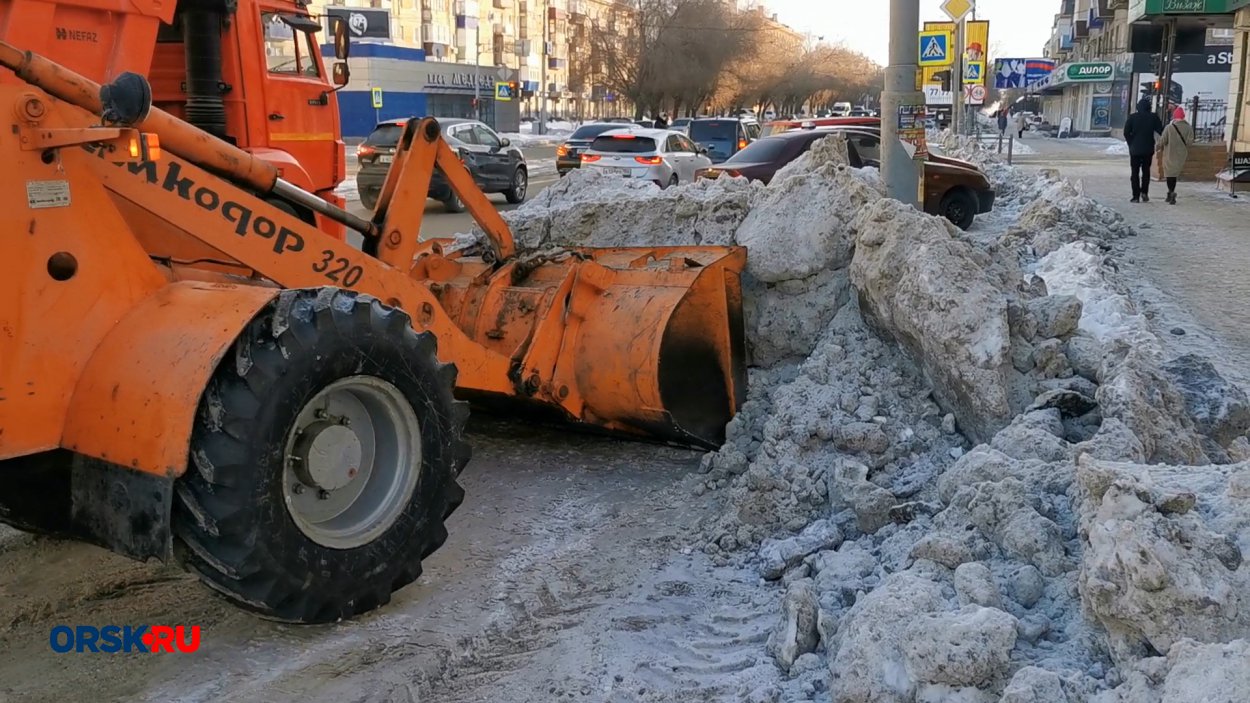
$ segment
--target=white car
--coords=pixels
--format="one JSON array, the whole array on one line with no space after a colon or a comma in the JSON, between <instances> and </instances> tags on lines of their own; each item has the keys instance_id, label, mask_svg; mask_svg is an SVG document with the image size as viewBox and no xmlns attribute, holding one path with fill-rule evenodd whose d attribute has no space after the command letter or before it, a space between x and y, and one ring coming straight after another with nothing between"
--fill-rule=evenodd
<instances>
[{"instance_id":1,"label":"white car","mask_svg":"<svg viewBox=\"0 0 1250 703\"><path fill-rule=\"evenodd\" d=\"M614 130L596 137L588 150L581 154L581 168L607 172L625 177L649 180L663 188L693 182L713 165L706 151L698 147L684 134L672 130L650 129Z\"/></svg>"}]
</instances>

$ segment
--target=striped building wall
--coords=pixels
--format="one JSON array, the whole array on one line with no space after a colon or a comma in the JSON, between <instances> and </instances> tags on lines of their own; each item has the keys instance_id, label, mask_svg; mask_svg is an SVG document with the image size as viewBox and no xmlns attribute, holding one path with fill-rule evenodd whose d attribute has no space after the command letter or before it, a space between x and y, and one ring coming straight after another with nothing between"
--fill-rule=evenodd
<instances>
[{"instance_id":1,"label":"striped building wall","mask_svg":"<svg viewBox=\"0 0 1250 703\"><path fill-rule=\"evenodd\" d=\"M425 58L423 50L382 44L358 42L352 45L349 59L350 81L338 94L343 136L361 138L369 134L377 122L384 120L428 115L428 101L424 91L425 79ZM383 107L375 110L372 104L372 87L383 88ZM327 63L334 62L333 45L323 45L322 52Z\"/></svg>"},{"instance_id":2,"label":"striped building wall","mask_svg":"<svg viewBox=\"0 0 1250 703\"><path fill-rule=\"evenodd\" d=\"M506 67L484 66L478 68L450 62L427 61L423 50L392 45L354 42L349 60L350 82L338 93L343 137L355 138L367 136L378 121L393 119L425 116L467 118L477 117L500 132L519 131L520 101L496 101L493 96L496 82L517 81L517 71ZM372 89L376 87L382 89L382 108L373 108ZM327 61L334 61L332 46L321 47ZM476 97L480 108L473 106Z\"/></svg>"}]
</instances>

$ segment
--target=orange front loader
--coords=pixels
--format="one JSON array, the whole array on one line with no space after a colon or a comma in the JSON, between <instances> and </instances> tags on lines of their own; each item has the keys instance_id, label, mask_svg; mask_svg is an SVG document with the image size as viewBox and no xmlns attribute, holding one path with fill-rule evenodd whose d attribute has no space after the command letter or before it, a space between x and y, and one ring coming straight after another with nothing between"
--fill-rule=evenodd
<instances>
[{"instance_id":1,"label":"orange front loader","mask_svg":"<svg viewBox=\"0 0 1250 703\"><path fill-rule=\"evenodd\" d=\"M0 290L0 520L33 530L79 537L136 557L175 557L235 603L271 617L302 622L328 621L373 609L419 575L421 560L446 540L443 520L463 498L455 479L468 457L463 400L499 401L615 432L714 446L746 393L740 279L746 252L729 248L594 249L517 253L508 229L429 119L409 122L372 219L358 219L281 179L272 166L153 107L146 80L126 73L106 87L0 41L0 59L24 84L0 86L0 160L0 230L8 273ZM474 256L417 238L430 179L437 164L489 237L489 246ZM303 206L355 229L365 237L361 252L274 205L274 199Z\"/></svg>"}]
</instances>

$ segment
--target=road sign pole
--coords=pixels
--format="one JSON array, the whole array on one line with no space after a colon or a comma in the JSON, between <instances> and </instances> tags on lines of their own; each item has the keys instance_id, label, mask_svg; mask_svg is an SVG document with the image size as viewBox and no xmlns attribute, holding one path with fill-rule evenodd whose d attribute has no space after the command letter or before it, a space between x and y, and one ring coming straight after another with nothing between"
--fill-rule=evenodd
<instances>
[{"instance_id":1,"label":"road sign pole","mask_svg":"<svg viewBox=\"0 0 1250 703\"><path fill-rule=\"evenodd\" d=\"M882 96L882 173L889 197L919 207L923 153L909 154L900 139L899 128L906 115L915 115L909 111L919 108L923 114L925 95L917 90L917 76L919 57L917 30L920 24L919 0L890 0L890 64L886 71L885 90Z\"/></svg>"},{"instance_id":2,"label":"road sign pole","mask_svg":"<svg viewBox=\"0 0 1250 703\"><path fill-rule=\"evenodd\" d=\"M952 131L956 134L964 134L964 79L965 63L964 58L966 38L966 22L962 19L956 23L955 44L953 48L954 62L952 72Z\"/></svg>"}]
</instances>

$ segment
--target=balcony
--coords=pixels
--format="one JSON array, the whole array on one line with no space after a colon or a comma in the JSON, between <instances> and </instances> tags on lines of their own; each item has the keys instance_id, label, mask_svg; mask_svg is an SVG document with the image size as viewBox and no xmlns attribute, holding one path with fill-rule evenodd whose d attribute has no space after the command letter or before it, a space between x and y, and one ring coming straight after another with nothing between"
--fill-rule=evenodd
<instances>
[{"instance_id":1,"label":"balcony","mask_svg":"<svg viewBox=\"0 0 1250 703\"><path fill-rule=\"evenodd\" d=\"M569 14L574 21L584 21L587 17L587 4L586 0L570 0L569 5Z\"/></svg>"},{"instance_id":2,"label":"balcony","mask_svg":"<svg viewBox=\"0 0 1250 703\"><path fill-rule=\"evenodd\" d=\"M456 15L455 17L457 29L475 30L479 25L479 21L477 17L473 15Z\"/></svg>"},{"instance_id":3,"label":"balcony","mask_svg":"<svg viewBox=\"0 0 1250 703\"><path fill-rule=\"evenodd\" d=\"M512 8L514 4L514 0L493 0L493 6L498 9L507 9Z\"/></svg>"},{"instance_id":4,"label":"balcony","mask_svg":"<svg viewBox=\"0 0 1250 703\"><path fill-rule=\"evenodd\" d=\"M549 7L547 13L547 19L550 21L558 21L566 19L567 15L565 11L559 8L553 7Z\"/></svg>"},{"instance_id":5,"label":"balcony","mask_svg":"<svg viewBox=\"0 0 1250 703\"><path fill-rule=\"evenodd\" d=\"M549 56L547 60L547 66L549 70L562 70L567 67L567 60L562 58L553 57Z\"/></svg>"}]
</instances>

